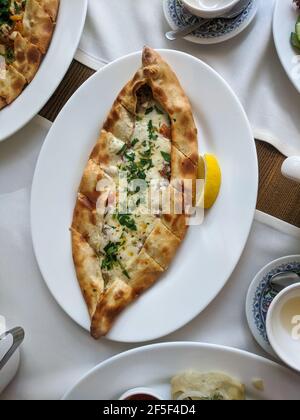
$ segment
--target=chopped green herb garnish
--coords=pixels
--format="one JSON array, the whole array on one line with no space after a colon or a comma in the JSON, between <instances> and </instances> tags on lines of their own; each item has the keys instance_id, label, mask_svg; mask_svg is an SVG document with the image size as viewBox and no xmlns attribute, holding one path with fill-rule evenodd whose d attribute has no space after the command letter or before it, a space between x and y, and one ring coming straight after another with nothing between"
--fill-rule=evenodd
<instances>
[{"instance_id":1,"label":"chopped green herb garnish","mask_svg":"<svg viewBox=\"0 0 300 420\"><path fill-rule=\"evenodd\" d=\"M119 261L117 257L118 255L119 247L123 244L119 242L115 243L111 242L109 242L107 246L104 248L105 256L105 257L102 262L101 268L109 271L109 270L113 269L114 266L119 265L122 270L122 273L129 279L131 278L130 277L127 271L123 265L121 261Z\"/></svg>"},{"instance_id":2,"label":"chopped green herb garnish","mask_svg":"<svg viewBox=\"0 0 300 420\"><path fill-rule=\"evenodd\" d=\"M121 269L123 274L129 279L130 279L129 273L128 272L125 268L123 264L119 259L118 262L118 263Z\"/></svg>"},{"instance_id":3,"label":"chopped green herb garnish","mask_svg":"<svg viewBox=\"0 0 300 420\"><path fill-rule=\"evenodd\" d=\"M107 246L104 248L105 256L105 257L102 262L101 268L103 269L110 270L114 267L116 263L118 263L117 257L120 245L120 242L115 243L113 242L109 242Z\"/></svg>"},{"instance_id":4,"label":"chopped green herb garnish","mask_svg":"<svg viewBox=\"0 0 300 420\"><path fill-rule=\"evenodd\" d=\"M145 112L145 115L147 115L151 113L152 111L153 113L154 108L153 107L149 107Z\"/></svg>"},{"instance_id":5,"label":"chopped green herb garnish","mask_svg":"<svg viewBox=\"0 0 300 420\"><path fill-rule=\"evenodd\" d=\"M168 153L161 151L161 154L165 161L170 164L171 162L171 155Z\"/></svg>"},{"instance_id":6,"label":"chopped green herb garnish","mask_svg":"<svg viewBox=\"0 0 300 420\"><path fill-rule=\"evenodd\" d=\"M137 231L137 227L135 222L133 218L128 214L118 214L117 217L118 220L121 225L124 226L133 231Z\"/></svg>"},{"instance_id":7,"label":"chopped green herb garnish","mask_svg":"<svg viewBox=\"0 0 300 420\"><path fill-rule=\"evenodd\" d=\"M124 157L125 155L125 157L128 161L133 162L135 161L135 153L132 151L128 152L125 152Z\"/></svg>"},{"instance_id":8,"label":"chopped green herb garnish","mask_svg":"<svg viewBox=\"0 0 300 420\"><path fill-rule=\"evenodd\" d=\"M18 5L16 2L15 4L15 10L16 14L19 14L20 13L22 9L21 10L21 5Z\"/></svg>"},{"instance_id":9,"label":"chopped green herb garnish","mask_svg":"<svg viewBox=\"0 0 300 420\"><path fill-rule=\"evenodd\" d=\"M135 139L133 139L131 143L131 147L134 147L138 142L139 144L139 141L136 137Z\"/></svg>"},{"instance_id":10,"label":"chopped green herb garnish","mask_svg":"<svg viewBox=\"0 0 300 420\"><path fill-rule=\"evenodd\" d=\"M137 164L136 162L132 161L128 161L122 166L122 170L127 172L127 176L128 182L130 182L134 180L139 179L145 180L146 179L146 175L144 171L144 168Z\"/></svg>"},{"instance_id":11,"label":"chopped green herb garnish","mask_svg":"<svg viewBox=\"0 0 300 420\"><path fill-rule=\"evenodd\" d=\"M130 277L127 270L125 269L123 269L122 272L129 280L130 278Z\"/></svg>"},{"instance_id":12,"label":"chopped green herb garnish","mask_svg":"<svg viewBox=\"0 0 300 420\"><path fill-rule=\"evenodd\" d=\"M141 153L140 154L141 157L145 158L149 158L151 156L152 152L151 146L150 148Z\"/></svg>"},{"instance_id":13,"label":"chopped green herb garnish","mask_svg":"<svg viewBox=\"0 0 300 420\"><path fill-rule=\"evenodd\" d=\"M126 144L124 144L122 148L121 148L117 154L118 155L124 156L122 155L124 155L128 148Z\"/></svg>"},{"instance_id":14,"label":"chopped green herb garnish","mask_svg":"<svg viewBox=\"0 0 300 420\"><path fill-rule=\"evenodd\" d=\"M163 115L164 113L159 107L155 105L155 109L158 114Z\"/></svg>"},{"instance_id":15,"label":"chopped green herb garnish","mask_svg":"<svg viewBox=\"0 0 300 420\"><path fill-rule=\"evenodd\" d=\"M150 140L157 140L158 136L156 133L156 130L154 126L153 127L153 123L152 120L149 120L148 125L148 136Z\"/></svg>"},{"instance_id":16,"label":"chopped green herb garnish","mask_svg":"<svg viewBox=\"0 0 300 420\"><path fill-rule=\"evenodd\" d=\"M152 159L144 158L143 157L140 161L140 163L142 166L143 167L147 170L151 169L153 166L153 164Z\"/></svg>"},{"instance_id":17,"label":"chopped green herb garnish","mask_svg":"<svg viewBox=\"0 0 300 420\"><path fill-rule=\"evenodd\" d=\"M9 10L10 4L10 0L0 0L0 25L7 24L11 23L10 22L10 14Z\"/></svg>"}]
</instances>

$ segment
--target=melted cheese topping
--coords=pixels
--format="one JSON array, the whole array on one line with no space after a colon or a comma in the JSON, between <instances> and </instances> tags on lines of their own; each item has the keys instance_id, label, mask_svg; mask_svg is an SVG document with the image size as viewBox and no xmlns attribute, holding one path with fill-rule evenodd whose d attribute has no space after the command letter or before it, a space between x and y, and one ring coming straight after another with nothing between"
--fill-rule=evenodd
<instances>
[{"instance_id":1,"label":"melted cheese topping","mask_svg":"<svg viewBox=\"0 0 300 420\"><path fill-rule=\"evenodd\" d=\"M150 212L150 200L149 185L155 183L159 190L169 176L171 171L170 163L171 159L171 140L163 135L170 126L170 121L168 115L162 111L154 101L147 104L147 108L137 116L134 132L128 144L110 134L107 149L110 159L110 165L102 168L119 184L119 175L128 177L128 198L127 205L134 205L134 211L124 215L120 212L105 215L102 232L97 239L100 241L98 245L101 266L104 277L108 283L115 277L129 277L127 271L134 259L139 253L158 220L158 216ZM134 180L142 180L146 186L144 190L129 183ZM161 130L162 126L166 129Z\"/></svg>"},{"instance_id":2,"label":"melted cheese topping","mask_svg":"<svg viewBox=\"0 0 300 420\"><path fill-rule=\"evenodd\" d=\"M163 156L171 156L171 144L170 140L163 137L160 134L154 144L152 156L153 167L147 172L147 181L162 179L165 177L161 174L166 165L167 166L170 166L165 157Z\"/></svg>"},{"instance_id":3,"label":"melted cheese topping","mask_svg":"<svg viewBox=\"0 0 300 420\"><path fill-rule=\"evenodd\" d=\"M115 276L120 277L131 264L140 251L146 239L152 231L156 218L150 215L134 215L133 219L134 219L136 230L132 230L125 227L120 224L115 214L105 216L105 224L101 241L101 246L100 251L103 255L101 259L101 264L105 258L105 249L110 243L118 244L118 249L117 256L119 263L114 265L112 269L107 269L106 267L102 267L103 272L110 276Z\"/></svg>"},{"instance_id":4,"label":"melted cheese topping","mask_svg":"<svg viewBox=\"0 0 300 420\"><path fill-rule=\"evenodd\" d=\"M144 141L149 139L148 132L148 125L151 120L153 126L157 129L158 133L160 129L164 124L169 127L170 123L169 116L160 109L157 104L153 101L146 110L144 114L140 114L137 118L133 135L133 138L139 139L141 144Z\"/></svg>"}]
</instances>

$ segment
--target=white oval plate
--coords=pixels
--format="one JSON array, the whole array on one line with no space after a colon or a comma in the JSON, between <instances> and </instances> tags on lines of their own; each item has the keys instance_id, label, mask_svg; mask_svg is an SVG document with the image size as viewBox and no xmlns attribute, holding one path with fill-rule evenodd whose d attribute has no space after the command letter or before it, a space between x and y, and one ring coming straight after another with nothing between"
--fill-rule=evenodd
<instances>
[{"instance_id":1,"label":"white oval plate","mask_svg":"<svg viewBox=\"0 0 300 420\"><path fill-rule=\"evenodd\" d=\"M87 0L61 0L59 12L56 26L51 43L38 71L33 80L24 90L18 98L11 104L0 111L0 141L4 140L19 130L35 116L46 103L60 83L68 69L74 56L83 30L87 8Z\"/></svg>"},{"instance_id":2,"label":"white oval plate","mask_svg":"<svg viewBox=\"0 0 300 420\"><path fill-rule=\"evenodd\" d=\"M122 313L108 336L112 340L127 342L139 342L156 339L172 332L189 322L213 300L226 283L237 263L245 246L253 220L258 188L258 174L256 150L248 120L237 98L222 78L207 65L195 58L181 52L165 50L161 53L175 70L187 94L190 98L199 132L200 152L208 150L218 155L223 173L223 184L219 198L214 208L207 214L203 225L191 228L172 266L156 285ZM118 60L102 69L86 82L72 97L54 123L45 142L38 161L33 183L31 205L32 236L36 255L41 271L50 290L60 306L80 325L89 331L90 323L88 313L77 282L72 258L69 228L71 224L77 189L89 155L95 143L104 120L120 90L141 65L141 53L135 53Z\"/></svg>"},{"instance_id":3,"label":"white oval plate","mask_svg":"<svg viewBox=\"0 0 300 420\"><path fill-rule=\"evenodd\" d=\"M236 378L246 386L247 399L264 400L299 400L300 390L300 376L281 366L259 356L236 349L209 344L181 342L182 343L168 343L156 344L132 350L118 355L102 363L87 374L64 396L64 400L117 400L126 390L142 386L150 387L166 399L171 399L170 379L177 374L186 370L194 369L201 372L218 371L226 373ZM253 379L262 379L265 387L263 392L255 389L252 383Z\"/></svg>"},{"instance_id":4,"label":"white oval plate","mask_svg":"<svg viewBox=\"0 0 300 420\"><path fill-rule=\"evenodd\" d=\"M296 11L292 4L292 0L277 0L274 12L273 25L273 32L275 44L282 65L291 81L294 85L296 89L300 92L300 55L292 46L290 40L290 35L295 29L295 25L297 18L300 13Z\"/></svg>"}]
</instances>

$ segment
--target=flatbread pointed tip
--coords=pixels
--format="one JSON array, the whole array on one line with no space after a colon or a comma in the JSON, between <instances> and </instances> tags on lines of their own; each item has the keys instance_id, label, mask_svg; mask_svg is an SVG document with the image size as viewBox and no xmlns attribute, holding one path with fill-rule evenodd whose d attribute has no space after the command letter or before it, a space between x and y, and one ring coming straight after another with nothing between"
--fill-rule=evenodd
<instances>
[{"instance_id":1,"label":"flatbread pointed tip","mask_svg":"<svg viewBox=\"0 0 300 420\"><path fill-rule=\"evenodd\" d=\"M5 37L1 39L1 48L4 49L6 73L5 78L0 78L0 110L11 103L20 95L23 90L33 79L39 68L43 54L45 54L47 50L51 40L60 3L60 0L27 0L22 2L18 2L19 8L17 13L18 17L16 23L12 25L8 25L8 33ZM14 21L16 9L9 9L9 19ZM5 24L5 20L0 23L1 28Z\"/></svg>"},{"instance_id":2,"label":"flatbread pointed tip","mask_svg":"<svg viewBox=\"0 0 300 420\"><path fill-rule=\"evenodd\" d=\"M135 298L135 294L133 288L120 279L116 279L106 291L102 293L98 301L98 304L92 318L91 327L91 334L93 338L98 339L103 336L107 334L111 328L115 320L122 310L126 308Z\"/></svg>"}]
</instances>

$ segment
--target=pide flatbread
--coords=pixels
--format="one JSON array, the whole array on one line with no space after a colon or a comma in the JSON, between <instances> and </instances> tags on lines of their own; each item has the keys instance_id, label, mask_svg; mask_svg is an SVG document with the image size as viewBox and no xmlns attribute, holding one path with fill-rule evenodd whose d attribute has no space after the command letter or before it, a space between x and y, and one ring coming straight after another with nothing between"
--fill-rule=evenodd
<instances>
[{"instance_id":1,"label":"pide flatbread","mask_svg":"<svg viewBox=\"0 0 300 420\"><path fill-rule=\"evenodd\" d=\"M59 8L59 0L0 0L0 55L5 61L6 72L5 73L5 78L0 77L0 109L9 104L17 97L18 97L26 85L32 81L40 65L42 57L46 52L51 41Z\"/></svg>"},{"instance_id":2,"label":"pide flatbread","mask_svg":"<svg viewBox=\"0 0 300 420\"><path fill-rule=\"evenodd\" d=\"M120 313L158 280L172 262L188 228L188 213L185 206L187 199L194 199L194 186L197 176L198 149L197 132L190 104L174 72L158 53L147 47L143 51L142 66L119 94L104 124L97 142L91 153L79 187L71 230L74 262L79 283L91 317L91 334L95 339L107 334ZM126 195L126 212L122 202L124 191ZM185 180L190 181L189 185L185 187Z\"/></svg>"}]
</instances>

